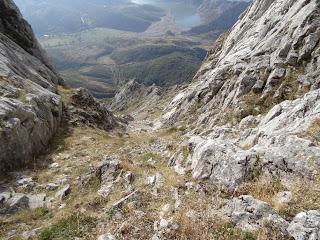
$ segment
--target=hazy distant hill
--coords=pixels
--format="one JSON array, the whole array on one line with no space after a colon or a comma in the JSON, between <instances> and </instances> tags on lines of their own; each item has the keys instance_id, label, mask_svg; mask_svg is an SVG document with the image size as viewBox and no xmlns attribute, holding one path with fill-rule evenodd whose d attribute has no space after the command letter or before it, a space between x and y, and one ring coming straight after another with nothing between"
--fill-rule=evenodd
<instances>
[{"instance_id":1,"label":"hazy distant hill","mask_svg":"<svg viewBox=\"0 0 320 240\"><path fill-rule=\"evenodd\" d=\"M243 6L247 7L252 1L253 0L202 0L202 2L198 9L198 12L204 24L209 24L213 21L218 19L220 17L228 10L229 14L236 15L239 11L237 10L242 9L243 9ZM232 13L232 9L233 10L237 11L234 13Z\"/></svg>"},{"instance_id":2,"label":"hazy distant hill","mask_svg":"<svg viewBox=\"0 0 320 240\"><path fill-rule=\"evenodd\" d=\"M101 98L112 97L122 84L133 78L148 85L154 84L161 86L167 86L190 81L195 74L206 54L200 42L187 40L185 36L169 36L161 38L156 38L144 36L138 33L128 32L103 28L96 28L76 33L56 35L40 38L41 43L46 49L57 67L60 71L67 83L74 87L85 87L91 91L95 96Z\"/></svg>"},{"instance_id":3,"label":"hazy distant hill","mask_svg":"<svg viewBox=\"0 0 320 240\"><path fill-rule=\"evenodd\" d=\"M249 3L220 0L70 0L17 0L18 5L37 33L43 46L47 51L58 69L68 84L74 87L84 87L88 89L97 97L112 97L122 84L131 79L135 79L139 82L149 85L169 86L191 81L205 56L206 50L220 33L224 32L235 23L238 17ZM211 21L199 26L201 17L206 11L211 12ZM181 33L182 29L188 29L196 25L185 35ZM173 32L168 30L171 25L175 26ZM156 22L151 28L151 32L149 26Z\"/></svg>"},{"instance_id":4,"label":"hazy distant hill","mask_svg":"<svg viewBox=\"0 0 320 240\"><path fill-rule=\"evenodd\" d=\"M75 32L90 28L99 27L106 27L121 30L136 32L143 32L154 22L159 21L161 17L165 14L163 9L148 5L140 5L132 3L130 0L75 0L71 1L59 0L17 0L16 2L24 15L28 20L38 35L57 33Z\"/></svg>"},{"instance_id":5,"label":"hazy distant hill","mask_svg":"<svg viewBox=\"0 0 320 240\"><path fill-rule=\"evenodd\" d=\"M224 32L228 29L232 27L238 19L242 12L244 12L250 4L250 2L244 1L237 1L215 0L211 0L211 4L207 3L210 1L205 1L205 3L199 7L199 13L202 17L206 23L199 26L194 27L186 33L193 35L205 34L210 33L217 37L219 35Z\"/></svg>"}]
</instances>

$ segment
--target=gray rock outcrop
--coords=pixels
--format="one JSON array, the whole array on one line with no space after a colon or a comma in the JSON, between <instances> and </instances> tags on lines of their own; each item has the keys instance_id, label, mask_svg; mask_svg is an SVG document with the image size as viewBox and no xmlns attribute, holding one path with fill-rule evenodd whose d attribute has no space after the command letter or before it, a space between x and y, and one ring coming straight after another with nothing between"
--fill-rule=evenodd
<instances>
[{"instance_id":1,"label":"gray rock outcrop","mask_svg":"<svg viewBox=\"0 0 320 240\"><path fill-rule=\"evenodd\" d=\"M259 176L280 178L284 184L297 181L297 177L312 180L319 176L320 158L320 149L316 130L319 124L320 112L319 91L320 69L320 9L316 0L309 1L299 0L295 1L279 0L275 1L263 0L255 0L228 34L224 34L217 40L194 80L187 88L177 94L167 107L160 119L162 126L196 125L194 130L187 135L191 137L190 144L192 148L186 163L191 166L194 178L201 180L206 179L231 191L246 181Z\"/></svg>"},{"instance_id":2,"label":"gray rock outcrop","mask_svg":"<svg viewBox=\"0 0 320 240\"><path fill-rule=\"evenodd\" d=\"M320 239L320 211L312 211L302 212L297 215L290 224L287 229L291 236L293 236L295 240L313 240Z\"/></svg>"},{"instance_id":3,"label":"gray rock outcrop","mask_svg":"<svg viewBox=\"0 0 320 240\"><path fill-rule=\"evenodd\" d=\"M45 194L25 194L19 193L3 192L1 193L0 194L0 216L3 215L11 214L21 210L32 209L40 208L42 207L46 207L49 203L47 199Z\"/></svg>"},{"instance_id":4,"label":"gray rock outcrop","mask_svg":"<svg viewBox=\"0 0 320 240\"><path fill-rule=\"evenodd\" d=\"M314 0L309 1L299 0L279 0L275 1L263 0L256 0L242 16L228 34L224 34L215 43L207 58L195 77L194 82L176 95L168 106L162 117L162 123L167 126L177 124L196 120L198 128L210 129L222 120L234 113L240 117L245 117L247 110L244 101L246 95L255 93L256 102L271 99L275 103L294 97L295 93L304 86L316 90L319 86L320 73L319 64L319 47L320 15L319 4ZM287 94L291 92L293 96Z\"/></svg>"},{"instance_id":5,"label":"gray rock outcrop","mask_svg":"<svg viewBox=\"0 0 320 240\"><path fill-rule=\"evenodd\" d=\"M261 117L257 126L248 127L246 130L242 130L241 126L227 126L221 127L217 126L212 129L210 134L201 137L197 136L192 137L189 142L191 147L190 156L190 162L193 172L193 176L198 179L210 179L212 183L219 185L231 190L248 180L261 176L269 177L267 176L278 177L286 182L293 182L297 180L297 177L309 180L315 179L319 175L320 163L320 145L311 137L312 133L308 133L312 127L319 126L320 112L320 90L316 90L308 93L303 98L292 101L286 101L279 104L272 108L266 116Z\"/></svg>"},{"instance_id":6,"label":"gray rock outcrop","mask_svg":"<svg viewBox=\"0 0 320 240\"><path fill-rule=\"evenodd\" d=\"M106 105L100 102L91 95L88 90L84 89L85 88L81 88L76 90L76 91L71 97L71 102L68 108L69 115L71 124L78 126L87 126L95 128L99 128L104 130L109 131L115 128L124 128L125 122L121 119L114 116L112 112L109 111Z\"/></svg>"},{"instance_id":7,"label":"gray rock outcrop","mask_svg":"<svg viewBox=\"0 0 320 240\"><path fill-rule=\"evenodd\" d=\"M231 191L235 189L235 187L239 185L246 180L250 178L252 173L258 165L258 155L253 152L243 150L235 145L220 139L210 139L208 140L204 140L197 144L191 157L193 173L193 177L201 180L208 179L215 184L226 188Z\"/></svg>"},{"instance_id":8,"label":"gray rock outcrop","mask_svg":"<svg viewBox=\"0 0 320 240\"><path fill-rule=\"evenodd\" d=\"M57 93L57 85L63 82L55 71L43 50L38 43L29 24L23 19L19 11L12 0L4 0L0 2L0 172L5 171L25 165L28 161L32 160L34 156L44 150L55 133L60 123L62 112L62 105L61 98Z\"/></svg>"},{"instance_id":9,"label":"gray rock outcrop","mask_svg":"<svg viewBox=\"0 0 320 240\"><path fill-rule=\"evenodd\" d=\"M264 227L265 224L271 224L282 232L283 232L283 235L288 235L286 230L288 223L282 218L281 218L271 206L264 202L256 199L249 195L243 195L233 199L221 210L226 216L230 217L231 221L238 227L245 230L250 231L256 231Z\"/></svg>"},{"instance_id":10,"label":"gray rock outcrop","mask_svg":"<svg viewBox=\"0 0 320 240\"><path fill-rule=\"evenodd\" d=\"M131 80L124 85L122 89L118 92L111 103L110 108L113 111L124 111L130 109L130 114L134 117L141 115L141 113L145 112L153 108L160 101L163 92L161 88L157 86L146 86L137 82L136 80Z\"/></svg>"}]
</instances>

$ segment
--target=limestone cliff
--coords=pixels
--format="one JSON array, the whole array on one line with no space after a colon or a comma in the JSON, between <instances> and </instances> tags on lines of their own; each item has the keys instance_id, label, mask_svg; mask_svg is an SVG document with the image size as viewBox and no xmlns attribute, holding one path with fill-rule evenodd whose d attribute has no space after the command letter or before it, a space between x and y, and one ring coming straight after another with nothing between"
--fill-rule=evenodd
<instances>
[{"instance_id":1,"label":"limestone cliff","mask_svg":"<svg viewBox=\"0 0 320 240\"><path fill-rule=\"evenodd\" d=\"M60 122L62 111L62 104L60 96L56 94L57 90L57 85L62 81L50 63L45 53L40 46L35 37L29 24L24 20L16 6L12 0L1 0L0 3L0 171L11 169L24 165L27 161L31 161L35 155L44 149L57 129Z\"/></svg>"},{"instance_id":2,"label":"limestone cliff","mask_svg":"<svg viewBox=\"0 0 320 240\"><path fill-rule=\"evenodd\" d=\"M185 90L179 93L167 109L167 113L163 118L164 123L173 123L179 120L183 120L185 115L188 119L191 112L197 111L197 123L205 128L211 128L228 113L232 110L240 119L252 112L247 103L250 99L245 98L249 95L257 99L255 108L257 114L264 113L276 104L284 100L292 100L302 95L307 91L317 89L320 81L319 57L320 53L319 46L320 31L319 27L320 15L319 4L316 0L308 1L301 0L295 1L289 1L279 0L275 1L263 0L255 0L229 33L222 36L216 42L195 78L194 82ZM270 106L265 106L267 101Z\"/></svg>"},{"instance_id":3,"label":"limestone cliff","mask_svg":"<svg viewBox=\"0 0 320 240\"><path fill-rule=\"evenodd\" d=\"M311 211L298 213L292 221L288 217L285 221L274 210L258 199L248 196L233 197L239 190L258 183L260 189L265 190L265 186L276 180L288 192L278 193L279 200L288 194L289 207L299 205L302 200L292 203L291 196L296 186L301 184L315 192L314 187L320 178L320 88L320 3L315 0L255 0L232 29L217 40L191 85L186 89L177 94L168 106L160 121L165 126L187 126L189 130L188 135L188 158L184 158L185 148L175 153L168 163L177 171L182 173L191 170L193 178L233 194L225 208L218 210L238 227L250 231L258 231L266 226L266 222L277 228L282 237L270 237L260 239L320 239L319 224L314 224L312 228L306 222L315 223L319 217L318 207L310 205L305 207ZM251 189L244 193L263 197Z\"/></svg>"},{"instance_id":4,"label":"limestone cliff","mask_svg":"<svg viewBox=\"0 0 320 240\"><path fill-rule=\"evenodd\" d=\"M192 167L194 179L209 179L211 183L232 191L253 177L279 178L288 186L300 178L311 180L318 179L320 163L319 131L320 107L320 92L319 88L320 78L320 11L318 1L290 0L256 0L229 33L222 36L215 44L191 85L172 100L161 120L164 125L187 125L191 131L190 152L189 158L184 167Z\"/></svg>"}]
</instances>

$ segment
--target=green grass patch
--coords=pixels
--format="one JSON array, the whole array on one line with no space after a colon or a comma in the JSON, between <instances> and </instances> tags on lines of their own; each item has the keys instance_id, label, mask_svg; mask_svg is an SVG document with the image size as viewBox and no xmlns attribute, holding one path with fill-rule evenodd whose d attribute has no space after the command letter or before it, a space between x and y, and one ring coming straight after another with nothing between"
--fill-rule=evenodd
<instances>
[{"instance_id":1,"label":"green grass patch","mask_svg":"<svg viewBox=\"0 0 320 240\"><path fill-rule=\"evenodd\" d=\"M19 97L18 95L17 100L19 100L19 101L24 103L27 102L27 97L25 92L20 92Z\"/></svg>"},{"instance_id":2,"label":"green grass patch","mask_svg":"<svg viewBox=\"0 0 320 240\"><path fill-rule=\"evenodd\" d=\"M120 66L121 75L127 79L135 79L139 82L149 85L155 84L158 86L171 86L176 84L180 84L186 82L190 82L193 78L201 64L202 60L192 54L177 52L169 54L149 61L135 63L128 65L124 65Z\"/></svg>"},{"instance_id":3,"label":"green grass patch","mask_svg":"<svg viewBox=\"0 0 320 240\"><path fill-rule=\"evenodd\" d=\"M275 105L280 103L286 100L294 100L301 97L309 91L309 88L301 86L297 80L298 72L289 75L283 78L282 82L273 88L277 90L277 97L270 94L262 98L261 94L252 92L244 96L243 99L242 104L244 111L240 117L241 119L247 116L252 115L256 116L256 115L268 113ZM298 70L301 71L303 70Z\"/></svg>"},{"instance_id":4,"label":"green grass patch","mask_svg":"<svg viewBox=\"0 0 320 240\"><path fill-rule=\"evenodd\" d=\"M169 134L176 134L178 132L178 128L176 127L172 127L166 130L168 131L165 131Z\"/></svg>"},{"instance_id":5,"label":"green grass patch","mask_svg":"<svg viewBox=\"0 0 320 240\"><path fill-rule=\"evenodd\" d=\"M39 240L51 240L55 239L68 240L72 240L76 237L84 237L88 236L89 233L92 228L95 227L96 223L95 224L95 219L81 214L76 214L63 219L62 219L56 223L50 226L43 231L39 234Z\"/></svg>"},{"instance_id":6,"label":"green grass patch","mask_svg":"<svg viewBox=\"0 0 320 240\"><path fill-rule=\"evenodd\" d=\"M152 158L153 159L154 159L158 156L157 155L151 152L146 152L148 153L145 153L141 155L140 156L140 161L145 162Z\"/></svg>"},{"instance_id":7,"label":"green grass patch","mask_svg":"<svg viewBox=\"0 0 320 240\"><path fill-rule=\"evenodd\" d=\"M232 223L227 223L222 226L214 230L213 234L212 235L212 239L217 240L235 240L233 239L242 240L253 240L257 239L255 235L254 234L240 229L235 227Z\"/></svg>"}]
</instances>

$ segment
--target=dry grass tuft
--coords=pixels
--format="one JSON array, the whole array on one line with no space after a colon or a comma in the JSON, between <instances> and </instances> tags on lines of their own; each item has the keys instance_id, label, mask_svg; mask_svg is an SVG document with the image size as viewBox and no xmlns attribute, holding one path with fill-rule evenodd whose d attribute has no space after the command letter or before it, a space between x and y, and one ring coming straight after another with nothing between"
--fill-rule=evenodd
<instances>
[{"instance_id":1,"label":"dry grass tuft","mask_svg":"<svg viewBox=\"0 0 320 240\"><path fill-rule=\"evenodd\" d=\"M312 210L316 210L320 209L320 178L319 178L314 181L304 181L302 180L297 183L292 190L293 196L293 201L288 204L279 208L279 212L281 216L283 216L286 220L291 221L299 212Z\"/></svg>"},{"instance_id":2,"label":"dry grass tuft","mask_svg":"<svg viewBox=\"0 0 320 240\"><path fill-rule=\"evenodd\" d=\"M237 196L244 195L251 195L257 199L261 200L273 205L273 199L275 195L279 192L287 190L282 184L280 179L278 178L273 178L269 180L261 179L257 179L253 181L250 181L246 183L241 187L237 190L236 194Z\"/></svg>"},{"instance_id":3,"label":"dry grass tuft","mask_svg":"<svg viewBox=\"0 0 320 240\"><path fill-rule=\"evenodd\" d=\"M320 118L318 119L316 119L310 126L307 130L307 133L306 134L311 137L315 144L320 145Z\"/></svg>"}]
</instances>

